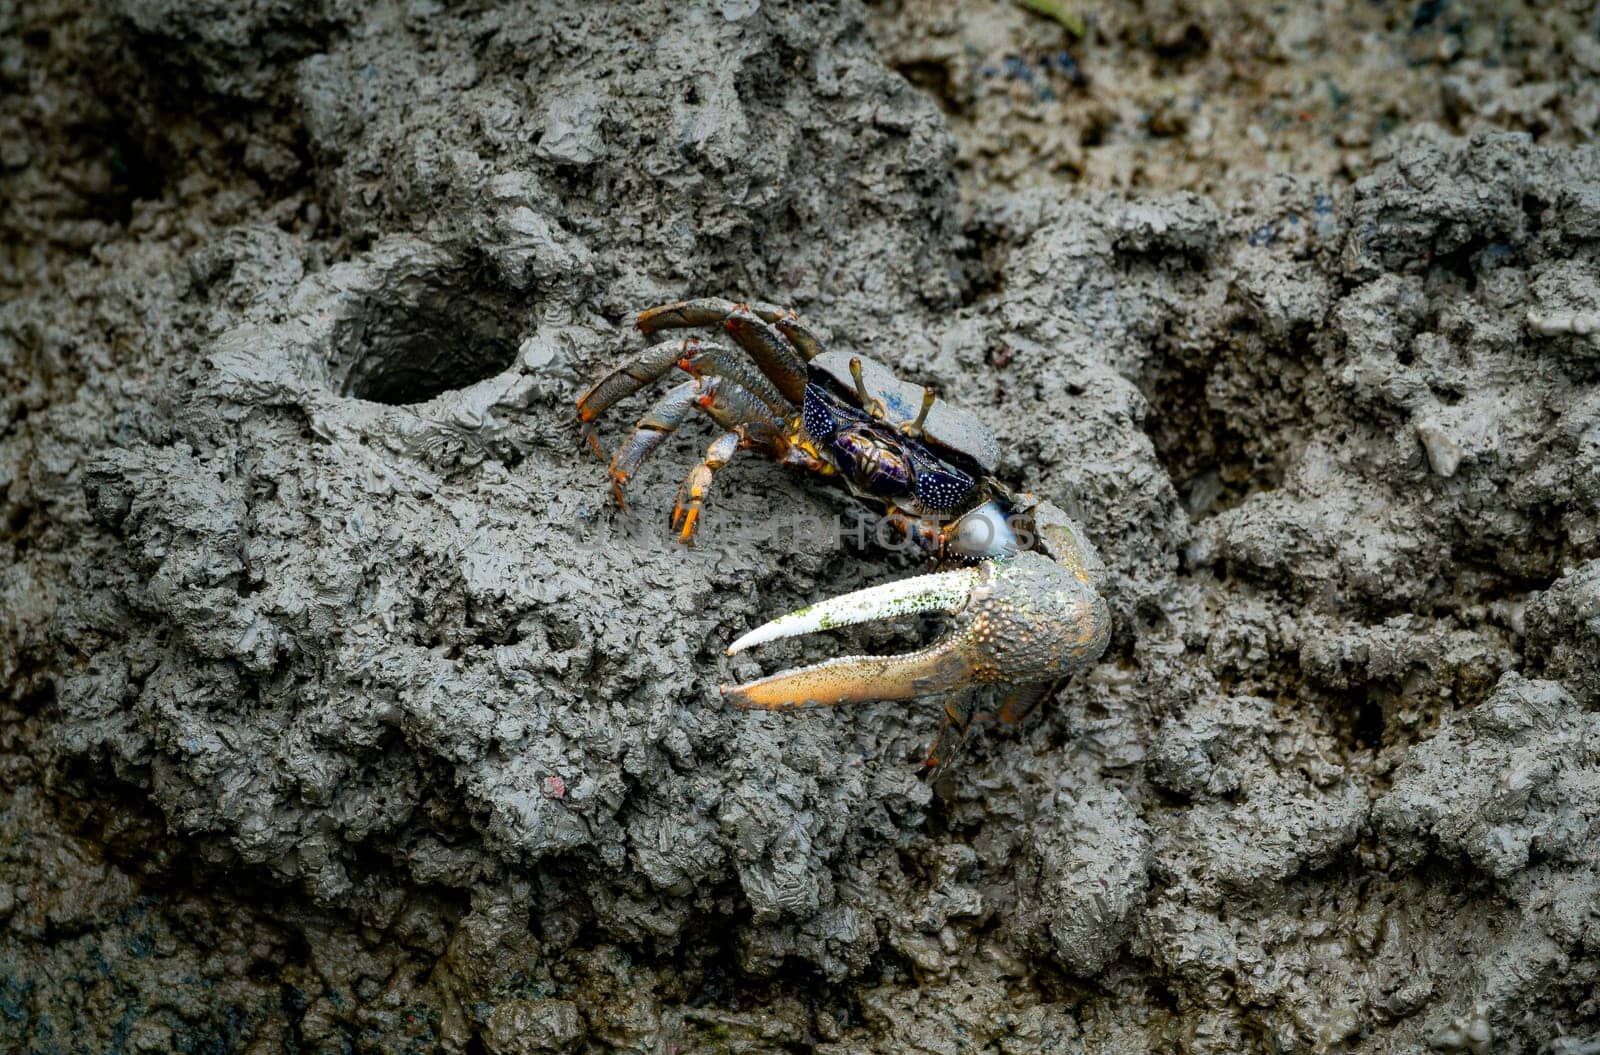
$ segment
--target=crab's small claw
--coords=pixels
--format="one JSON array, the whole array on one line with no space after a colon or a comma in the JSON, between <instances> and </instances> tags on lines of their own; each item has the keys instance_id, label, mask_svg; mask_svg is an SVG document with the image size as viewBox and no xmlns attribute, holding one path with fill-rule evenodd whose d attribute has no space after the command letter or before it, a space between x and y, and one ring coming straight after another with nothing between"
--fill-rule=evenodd
<instances>
[{"instance_id":1,"label":"crab's small claw","mask_svg":"<svg viewBox=\"0 0 1600 1055\"><path fill-rule=\"evenodd\" d=\"M870 700L900 700L984 685L1018 685L1062 679L1099 657L1108 641L1110 622L1106 601L1068 567L1036 552L1023 552L1005 558L863 590L820 603L779 618L741 637L729 649L730 655L762 642L838 626L924 611L944 611L954 615L954 626L944 638L917 652L896 656L856 656L831 660L721 690L727 701L740 708L786 709L808 705L831 705Z\"/></svg>"}]
</instances>

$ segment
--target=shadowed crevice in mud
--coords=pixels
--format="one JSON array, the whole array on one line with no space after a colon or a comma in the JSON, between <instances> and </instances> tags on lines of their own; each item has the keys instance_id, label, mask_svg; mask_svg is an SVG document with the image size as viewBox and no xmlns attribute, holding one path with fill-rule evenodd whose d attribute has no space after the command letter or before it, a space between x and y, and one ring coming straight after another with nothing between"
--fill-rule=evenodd
<instances>
[{"instance_id":1,"label":"shadowed crevice in mud","mask_svg":"<svg viewBox=\"0 0 1600 1055\"><path fill-rule=\"evenodd\" d=\"M332 330L329 371L336 390L347 397L394 406L421 404L449 391L462 389L509 369L516 361L520 321L532 315L529 306L496 282L493 273L478 264L408 264L363 297Z\"/></svg>"},{"instance_id":2,"label":"shadowed crevice in mud","mask_svg":"<svg viewBox=\"0 0 1600 1055\"><path fill-rule=\"evenodd\" d=\"M99 218L124 226L131 222L136 202L158 200L165 192L170 178L157 150L140 135L137 129L119 121L102 127L94 132L103 139L106 156L105 164L113 177L112 182L92 201Z\"/></svg>"},{"instance_id":3,"label":"shadowed crevice in mud","mask_svg":"<svg viewBox=\"0 0 1600 1055\"><path fill-rule=\"evenodd\" d=\"M482 332L458 315L422 313L415 315L374 319L372 329L366 332L341 394L394 406L420 403L494 375L509 367L515 359L515 348L507 338Z\"/></svg>"},{"instance_id":4,"label":"shadowed crevice in mud","mask_svg":"<svg viewBox=\"0 0 1600 1055\"><path fill-rule=\"evenodd\" d=\"M953 115L960 113L963 107L963 101L958 95L952 82L952 71L947 63L934 60L906 62L896 65L895 69L909 84L933 98L944 113Z\"/></svg>"},{"instance_id":5,"label":"shadowed crevice in mud","mask_svg":"<svg viewBox=\"0 0 1600 1055\"><path fill-rule=\"evenodd\" d=\"M1151 407L1144 427L1191 520L1201 521L1239 505L1253 494L1276 490L1298 452L1300 434L1308 425L1306 406L1291 396L1312 386L1313 379L1305 364L1268 350L1252 319L1236 318L1222 343L1205 349L1167 349L1150 379L1141 387Z\"/></svg>"},{"instance_id":6,"label":"shadowed crevice in mud","mask_svg":"<svg viewBox=\"0 0 1600 1055\"><path fill-rule=\"evenodd\" d=\"M1274 464L1260 465L1254 438L1242 433L1228 417L1210 404L1207 393L1215 367L1168 362L1157 372L1147 392L1152 408L1145 428L1191 519L1200 520L1238 505L1251 494L1275 488L1281 479L1281 468Z\"/></svg>"}]
</instances>

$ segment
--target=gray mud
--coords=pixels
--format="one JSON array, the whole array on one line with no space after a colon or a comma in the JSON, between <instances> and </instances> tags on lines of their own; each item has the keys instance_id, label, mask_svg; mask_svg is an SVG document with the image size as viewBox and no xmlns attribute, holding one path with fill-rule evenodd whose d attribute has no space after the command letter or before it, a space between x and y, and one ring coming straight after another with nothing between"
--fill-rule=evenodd
<instances>
[{"instance_id":1,"label":"gray mud","mask_svg":"<svg viewBox=\"0 0 1600 1055\"><path fill-rule=\"evenodd\" d=\"M1237 1052L1593 1052L1600 1037L1600 152L1589 146L1600 20L1577 6L1495 36L1469 6L1378 19L1352 69L1410 55L1392 99L1372 85L1354 101L1362 134L1299 129L1324 147L1292 166L1125 117L1162 70L1199 93L1246 50L1278 80L1336 61L1343 9L1235 25L1172 4L1091 14L1087 39L1002 6L962 27L915 9L798 4L443 6L36 2L0 9L0 486L0 766L0 1049L30 1052ZM1066 506L1101 550L1115 624L1110 651L1023 725L986 736L936 785L916 765L941 720L933 702L771 716L725 711L715 686L843 648L904 649L932 628L899 624L729 661L722 646L774 613L915 569L909 558L793 528L851 516L840 496L750 457L720 474L697 548L672 543L665 524L676 486L712 433L697 425L662 448L619 514L571 419L575 395L637 343L634 310L699 293L791 303L840 347L869 353L981 414L1000 434L1007 477ZM1082 116L1004 110L1021 89L972 88L1018 33L1075 56L1104 107L1080 164L1025 179L1041 142L1006 129ZM643 397L608 415L602 437L617 443ZM1208 128L1243 128L1224 97Z\"/></svg>"}]
</instances>

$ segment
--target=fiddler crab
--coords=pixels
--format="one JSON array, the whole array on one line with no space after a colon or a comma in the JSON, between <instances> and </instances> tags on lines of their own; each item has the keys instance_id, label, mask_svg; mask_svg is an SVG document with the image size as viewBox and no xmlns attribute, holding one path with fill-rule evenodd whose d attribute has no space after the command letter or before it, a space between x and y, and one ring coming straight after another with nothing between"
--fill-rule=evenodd
<instances>
[{"instance_id":1,"label":"fiddler crab","mask_svg":"<svg viewBox=\"0 0 1600 1055\"><path fill-rule=\"evenodd\" d=\"M935 770L981 720L1019 721L1059 682L1096 661L1108 645L1109 610L1098 590L1103 569L1092 547L1064 512L1046 500L1007 488L993 473L1001 452L994 436L977 418L865 356L829 351L793 311L706 297L642 311L636 322L642 333L721 324L740 350L693 336L653 344L597 381L576 402L585 438L598 454L593 422L608 408L678 368L690 375L651 406L609 462L613 496L623 506L625 485L656 448L699 408L722 430L681 486L670 522L682 542L691 544L713 475L740 450L754 450L781 464L842 483L856 497L880 509L888 522L938 562L938 571L837 596L777 618L739 637L727 649L730 656L761 643L836 627L936 610L954 617L948 635L904 656L845 656L720 690L734 707L777 710L864 701L943 697L947 720L926 761Z\"/></svg>"}]
</instances>

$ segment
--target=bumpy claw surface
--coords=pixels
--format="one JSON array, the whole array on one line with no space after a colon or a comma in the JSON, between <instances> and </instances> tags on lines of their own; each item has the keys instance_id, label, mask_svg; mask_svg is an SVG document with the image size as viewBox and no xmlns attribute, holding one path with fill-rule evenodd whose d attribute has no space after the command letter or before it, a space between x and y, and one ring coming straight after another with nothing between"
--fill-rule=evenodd
<instances>
[{"instance_id":1,"label":"bumpy claw surface","mask_svg":"<svg viewBox=\"0 0 1600 1055\"><path fill-rule=\"evenodd\" d=\"M1094 662L1106 648L1110 630L1109 608L1092 586L1070 568L1037 552L1023 552L965 568L876 587L821 603L780 618L734 642L730 655L754 644L841 625L921 611L943 610L954 614L954 625L943 639L923 650L900 656L858 656L836 659L722 689L725 699L740 708L786 709L809 705L831 705L870 700L899 700L985 686L1027 685L1057 681Z\"/></svg>"}]
</instances>

